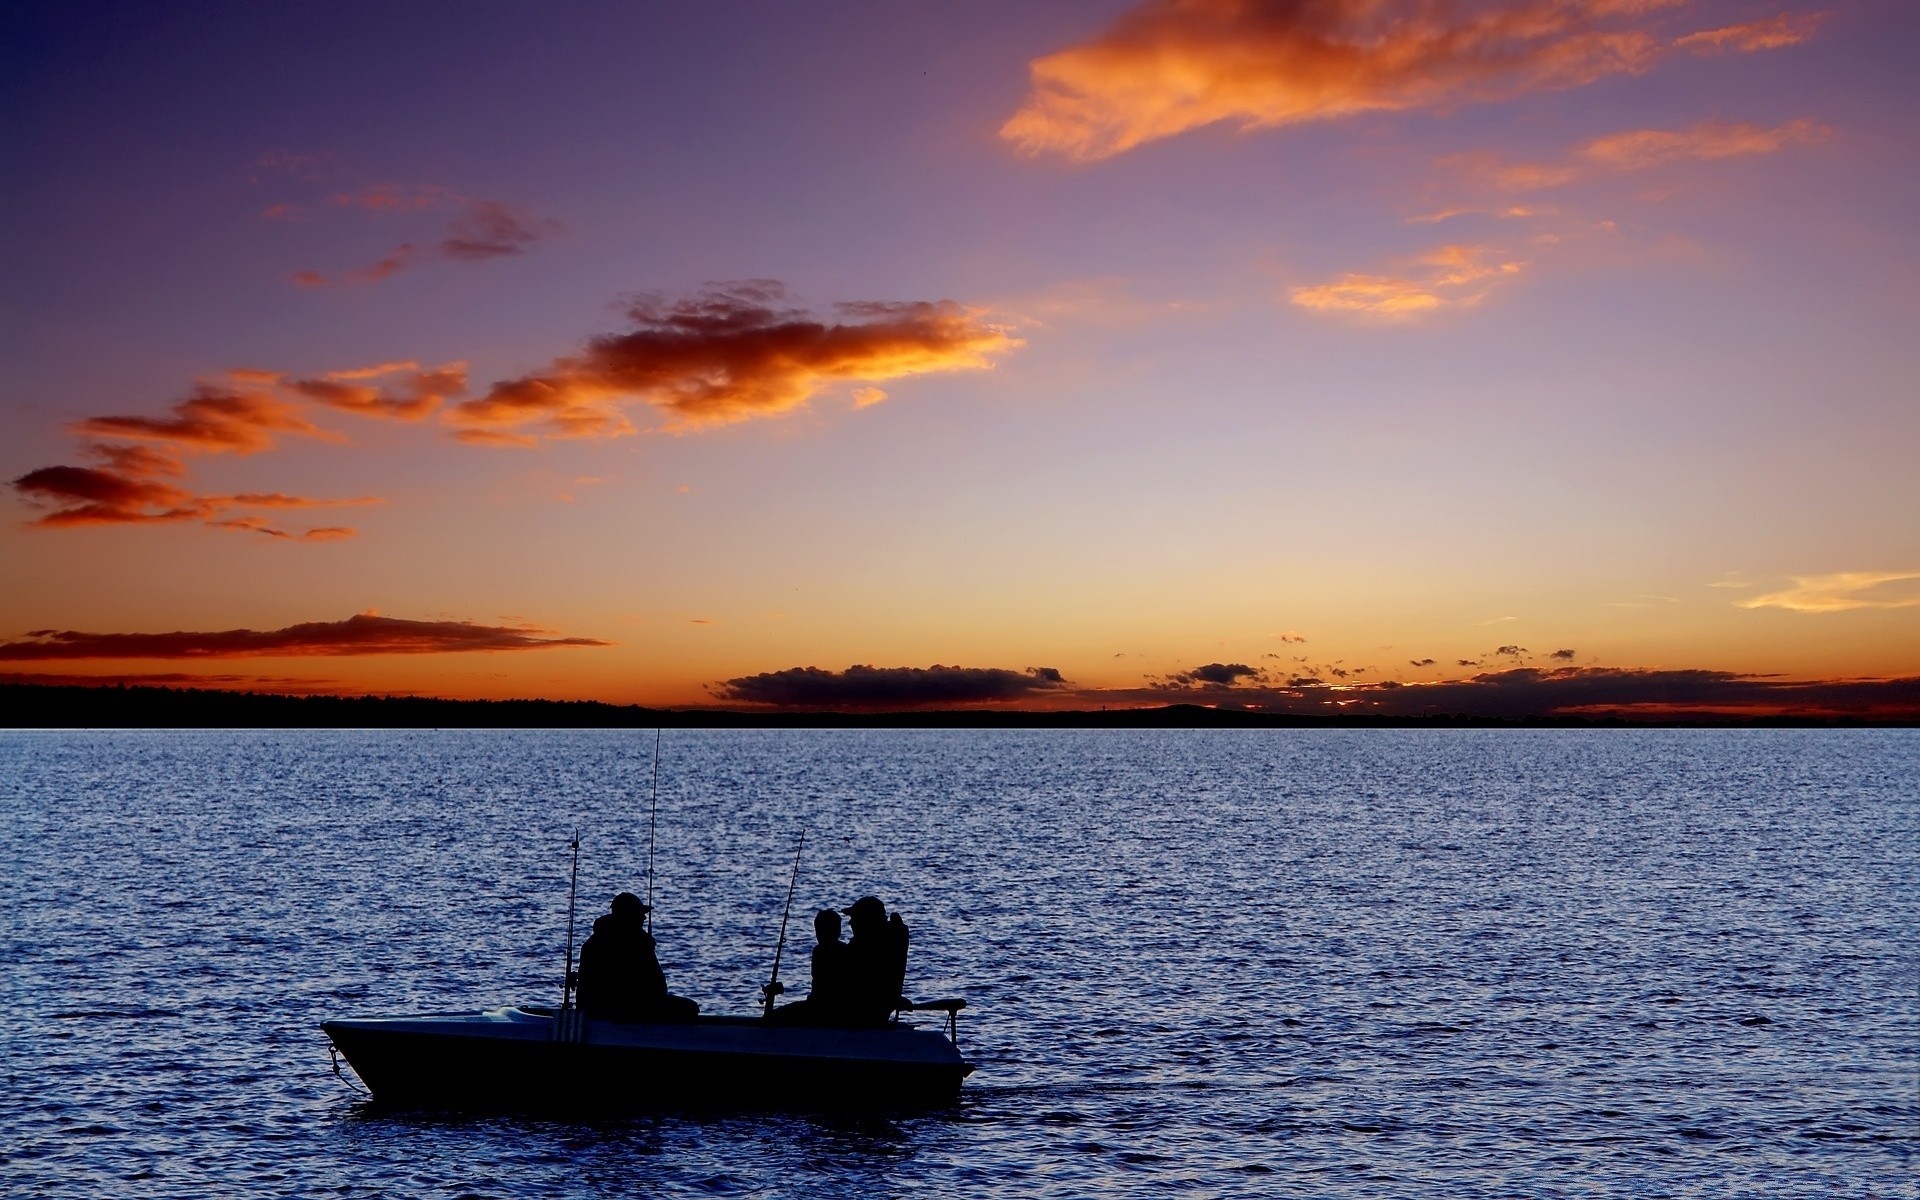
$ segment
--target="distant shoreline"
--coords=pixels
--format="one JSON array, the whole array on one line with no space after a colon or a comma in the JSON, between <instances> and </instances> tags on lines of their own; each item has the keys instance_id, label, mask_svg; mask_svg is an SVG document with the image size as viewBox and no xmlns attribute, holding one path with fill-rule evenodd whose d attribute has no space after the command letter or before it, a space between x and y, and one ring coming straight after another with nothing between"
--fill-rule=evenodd
<instances>
[{"instance_id":1,"label":"distant shoreline","mask_svg":"<svg viewBox=\"0 0 1920 1200\"><path fill-rule=\"evenodd\" d=\"M460 700L411 696L298 695L153 686L0 684L0 727L20 729L140 728L976 728L1771 728L1916 727L1916 720L1782 715L1668 714L1657 717L1536 715L1507 717L1461 713L1414 716L1276 714L1187 704L1145 708L1053 711L978 709L883 711L743 711L719 709L658 709L593 701L515 700Z\"/></svg>"}]
</instances>

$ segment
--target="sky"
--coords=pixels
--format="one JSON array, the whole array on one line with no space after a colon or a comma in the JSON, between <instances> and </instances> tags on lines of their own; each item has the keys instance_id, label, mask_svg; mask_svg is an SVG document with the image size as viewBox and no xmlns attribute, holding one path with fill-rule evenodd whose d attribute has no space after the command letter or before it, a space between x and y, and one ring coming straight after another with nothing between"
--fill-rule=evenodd
<instances>
[{"instance_id":1,"label":"sky","mask_svg":"<svg viewBox=\"0 0 1920 1200\"><path fill-rule=\"evenodd\" d=\"M10 4L0 61L5 247L0 319L0 672L5 678L747 708L1118 707L1184 702L1295 712L1920 714L1920 343L1912 266L1920 259L1920 9L1898 0L1182 0L1071 4L717 3L708 4Z\"/></svg>"}]
</instances>

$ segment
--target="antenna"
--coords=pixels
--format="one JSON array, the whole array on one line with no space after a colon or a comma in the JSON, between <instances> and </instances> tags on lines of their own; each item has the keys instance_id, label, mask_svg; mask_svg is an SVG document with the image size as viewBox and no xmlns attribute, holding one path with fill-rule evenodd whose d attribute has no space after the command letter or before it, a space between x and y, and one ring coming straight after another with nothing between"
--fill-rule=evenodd
<instances>
[{"instance_id":1,"label":"antenna","mask_svg":"<svg viewBox=\"0 0 1920 1200\"><path fill-rule=\"evenodd\" d=\"M647 931L651 933L652 910L654 895L655 834L657 821L658 772L662 730L657 726L652 765L652 781L649 824L649 837L646 902L648 906L645 922Z\"/></svg>"}]
</instances>

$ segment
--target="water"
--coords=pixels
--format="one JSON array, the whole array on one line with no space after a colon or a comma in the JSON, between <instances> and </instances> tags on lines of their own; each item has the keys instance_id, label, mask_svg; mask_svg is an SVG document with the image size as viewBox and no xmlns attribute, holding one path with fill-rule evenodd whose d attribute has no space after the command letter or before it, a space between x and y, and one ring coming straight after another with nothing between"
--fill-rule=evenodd
<instances>
[{"instance_id":1,"label":"water","mask_svg":"<svg viewBox=\"0 0 1920 1200\"><path fill-rule=\"evenodd\" d=\"M596 912L622 886L644 891L648 733L609 731L0 732L0 981L0 1193L56 1196L1127 1196L1920 1196L1920 1006L1916 1006L1920 731L1317 731L672 731L660 779L657 930L671 985L715 1011L750 1011L768 967L796 832L811 830L796 905L803 989L806 913L874 891L905 912L915 935L910 992L968 996L962 1043L979 1065L957 1110L893 1120L751 1115L576 1122L379 1116L330 1074L320 1019L557 1000L570 828L583 829L582 893Z\"/></svg>"}]
</instances>

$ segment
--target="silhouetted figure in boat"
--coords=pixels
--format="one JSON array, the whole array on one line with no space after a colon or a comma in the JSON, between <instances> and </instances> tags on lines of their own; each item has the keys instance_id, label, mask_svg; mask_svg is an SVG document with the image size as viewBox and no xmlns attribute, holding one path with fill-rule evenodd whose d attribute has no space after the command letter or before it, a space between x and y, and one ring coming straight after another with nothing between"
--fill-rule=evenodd
<instances>
[{"instance_id":1,"label":"silhouetted figure in boat","mask_svg":"<svg viewBox=\"0 0 1920 1200\"><path fill-rule=\"evenodd\" d=\"M695 1001L669 994L653 941L644 921L651 908L630 892L622 892L613 899L610 912L595 921L593 932L581 947L578 974L578 1004L583 1014L596 1019L629 1022L677 1023L694 1021L699 1007Z\"/></svg>"},{"instance_id":2,"label":"silhouetted figure in boat","mask_svg":"<svg viewBox=\"0 0 1920 1200\"><path fill-rule=\"evenodd\" d=\"M774 1010L769 1019L775 1024L819 1027L848 1023L849 946L840 940L842 923L840 914L832 909L821 909L813 920L817 941L811 957L811 990L808 997Z\"/></svg>"},{"instance_id":3,"label":"silhouetted figure in boat","mask_svg":"<svg viewBox=\"0 0 1920 1200\"><path fill-rule=\"evenodd\" d=\"M883 1025L906 1004L903 993L909 938L907 926L897 912L889 916L880 898L865 895L845 911L852 928L852 938L847 947L847 998L844 1023L858 1028Z\"/></svg>"}]
</instances>

